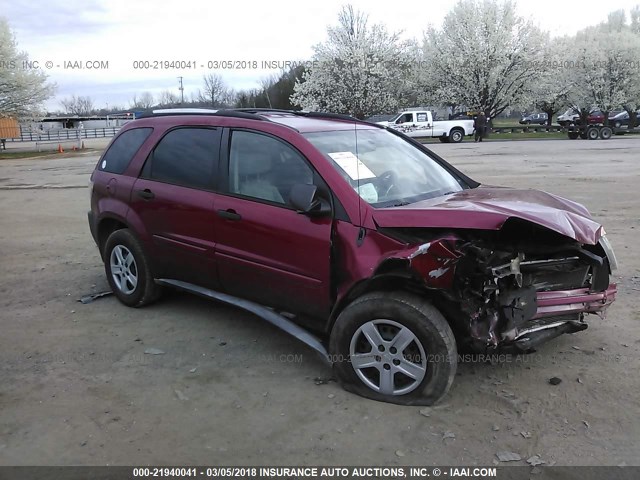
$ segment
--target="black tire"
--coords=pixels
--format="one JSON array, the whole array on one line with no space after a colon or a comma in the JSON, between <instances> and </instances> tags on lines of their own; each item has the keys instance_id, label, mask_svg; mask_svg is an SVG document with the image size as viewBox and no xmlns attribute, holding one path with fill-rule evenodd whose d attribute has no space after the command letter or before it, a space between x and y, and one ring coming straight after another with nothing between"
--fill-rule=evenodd
<instances>
[{"instance_id":1,"label":"black tire","mask_svg":"<svg viewBox=\"0 0 640 480\"><path fill-rule=\"evenodd\" d=\"M610 139L613 133L613 131L610 127L604 126L606 127L601 128L599 134L600 139L606 140Z\"/></svg>"},{"instance_id":2,"label":"black tire","mask_svg":"<svg viewBox=\"0 0 640 480\"><path fill-rule=\"evenodd\" d=\"M588 139L591 140L597 140L599 137L599 129L596 127L590 127L589 129L588 127L586 134Z\"/></svg>"},{"instance_id":3,"label":"black tire","mask_svg":"<svg viewBox=\"0 0 640 480\"><path fill-rule=\"evenodd\" d=\"M106 276L112 290L118 299L124 304L131 307L141 307L157 300L161 294L161 287L155 283L150 267L150 263L139 241L129 229L121 229L115 231L110 235L105 243L103 259L104 258ZM124 259L129 259L128 253L132 255L131 269L136 279L136 285L132 284L130 280L119 278L120 286L115 277L119 277L118 273L114 275L112 269L112 255L115 263L118 256L114 250L119 253L128 252Z\"/></svg>"},{"instance_id":4,"label":"black tire","mask_svg":"<svg viewBox=\"0 0 640 480\"><path fill-rule=\"evenodd\" d=\"M569 139L575 140L576 139L579 137L579 133L575 131L569 131L568 134Z\"/></svg>"},{"instance_id":5,"label":"black tire","mask_svg":"<svg viewBox=\"0 0 640 480\"><path fill-rule=\"evenodd\" d=\"M405 292L374 292L363 295L345 308L339 316L333 328L330 339L330 350L337 379L346 390L370 399L403 405L431 405L439 401L448 391L453 381L457 366L457 351L455 337L449 325L441 313L425 299ZM394 324L397 332L406 328L415 340L402 349L399 353L387 344L388 349L371 357L365 349L370 348L374 354L373 344L366 341L362 328L370 327L373 322L381 322L379 327L375 325L376 330L383 339L386 334L392 338L383 340L393 342ZM398 372L391 364L401 365L393 354L409 362L406 357L417 360L412 366L421 366L424 375L415 379ZM377 367L363 367L356 372L351 354L352 349L376 362ZM387 395L375 389L376 375L378 379L378 390L382 387L382 370L396 370L390 375L393 392ZM364 337L365 353L355 350ZM374 387L370 386L364 380L369 374Z\"/></svg>"},{"instance_id":6,"label":"black tire","mask_svg":"<svg viewBox=\"0 0 640 480\"><path fill-rule=\"evenodd\" d=\"M581 130L579 134L579 137L582 139L586 139L588 138L586 130Z\"/></svg>"},{"instance_id":7,"label":"black tire","mask_svg":"<svg viewBox=\"0 0 640 480\"><path fill-rule=\"evenodd\" d=\"M455 128L450 131L450 132L448 137L450 142L453 143L459 143L463 141L464 137L464 131L459 128Z\"/></svg>"}]
</instances>

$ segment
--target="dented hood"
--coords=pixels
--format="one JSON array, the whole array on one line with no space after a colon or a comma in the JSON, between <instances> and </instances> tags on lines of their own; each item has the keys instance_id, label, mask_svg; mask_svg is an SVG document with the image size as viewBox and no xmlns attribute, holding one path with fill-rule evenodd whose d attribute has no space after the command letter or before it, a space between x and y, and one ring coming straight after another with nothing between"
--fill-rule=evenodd
<instances>
[{"instance_id":1,"label":"dented hood","mask_svg":"<svg viewBox=\"0 0 640 480\"><path fill-rule=\"evenodd\" d=\"M526 190L498 187L481 186L477 188L465 190L448 195L421 201L404 206L376 209L373 213L373 218L379 227L421 227L496 230L500 229L506 220L512 217L522 219L540 225L583 243L596 244L602 233L602 227L593 220L585 207L577 203L545 192L534 190Z\"/></svg>"}]
</instances>

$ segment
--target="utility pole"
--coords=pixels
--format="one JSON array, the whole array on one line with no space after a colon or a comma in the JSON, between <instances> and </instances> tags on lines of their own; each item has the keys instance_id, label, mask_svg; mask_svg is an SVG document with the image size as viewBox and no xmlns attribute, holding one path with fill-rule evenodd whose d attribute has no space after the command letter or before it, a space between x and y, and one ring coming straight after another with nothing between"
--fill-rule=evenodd
<instances>
[{"instance_id":1,"label":"utility pole","mask_svg":"<svg viewBox=\"0 0 640 480\"><path fill-rule=\"evenodd\" d=\"M180 105L182 106L184 101L184 93L183 82L183 78L184 77L180 76L176 78L180 79L179 80L179 89L181 93L181 101Z\"/></svg>"}]
</instances>

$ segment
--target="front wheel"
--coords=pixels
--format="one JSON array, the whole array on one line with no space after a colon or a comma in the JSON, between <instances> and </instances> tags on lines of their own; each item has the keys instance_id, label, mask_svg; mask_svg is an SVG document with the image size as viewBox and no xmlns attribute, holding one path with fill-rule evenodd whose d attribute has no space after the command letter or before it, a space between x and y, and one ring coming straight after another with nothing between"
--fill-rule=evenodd
<instances>
[{"instance_id":1,"label":"front wheel","mask_svg":"<svg viewBox=\"0 0 640 480\"><path fill-rule=\"evenodd\" d=\"M155 284L150 268L150 264L139 241L128 228L114 231L108 238L104 248L105 269L108 283L118 299L124 304L131 307L140 307L153 302L158 298L161 292L161 287Z\"/></svg>"},{"instance_id":2,"label":"front wheel","mask_svg":"<svg viewBox=\"0 0 640 480\"><path fill-rule=\"evenodd\" d=\"M346 390L371 399L404 405L430 405L435 403L447 393L453 381L457 365L457 352L455 338L446 320L436 308L423 298L403 292L374 292L365 295L354 301L340 314L332 331L330 341L330 350L337 378Z\"/></svg>"}]
</instances>

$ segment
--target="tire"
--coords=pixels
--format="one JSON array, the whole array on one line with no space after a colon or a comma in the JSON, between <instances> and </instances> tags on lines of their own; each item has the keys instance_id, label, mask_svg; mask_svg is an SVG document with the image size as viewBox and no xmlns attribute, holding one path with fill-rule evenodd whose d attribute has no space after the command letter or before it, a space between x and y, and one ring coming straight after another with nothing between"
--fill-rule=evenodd
<instances>
[{"instance_id":1,"label":"tire","mask_svg":"<svg viewBox=\"0 0 640 480\"><path fill-rule=\"evenodd\" d=\"M401 291L391 292L374 292L363 295L345 308L339 316L333 328L330 339L330 353L334 361L333 366L337 378L345 390L370 399L403 405L431 405L439 401L448 391L453 381L457 366L457 355L456 342L451 328L440 312L425 299ZM394 341L399 340L398 333L403 331L402 338L408 343L399 351L394 349ZM403 373L403 367L405 372L412 372L413 377ZM360 368L353 366L356 358ZM370 352L380 353L372 358ZM381 341L377 348L373 345Z\"/></svg>"},{"instance_id":2,"label":"tire","mask_svg":"<svg viewBox=\"0 0 640 480\"><path fill-rule=\"evenodd\" d=\"M570 139L574 140L578 138L580 134L577 132L573 131L569 131L568 134L569 139Z\"/></svg>"},{"instance_id":3,"label":"tire","mask_svg":"<svg viewBox=\"0 0 640 480\"><path fill-rule=\"evenodd\" d=\"M586 139L588 138L586 130L581 130L579 134L579 137L582 139Z\"/></svg>"},{"instance_id":4,"label":"tire","mask_svg":"<svg viewBox=\"0 0 640 480\"><path fill-rule=\"evenodd\" d=\"M589 129L588 127L586 134L588 139L591 140L597 140L599 137L599 129L596 127L590 127Z\"/></svg>"},{"instance_id":5,"label":"tire","mask_svg":"<svg viewBox=\"0 0 640 480\"><path fill-rule=\"evenodd\" d=\"M448 139L449 138L450 142L455 143L461 143L464 137L464 131L459 128L455 128L450 131L449 135Z\"/></svg>"},{"instance_id":6,"label":"tire","mask_svg":"<svg viewBox=\"0 0 640 480\"><path fill-rule=\"evenodd\" d=\"M606 140L610 139L613 133L612 129L609 127L604 126L606 127L601 128L599 133L599 137L604 140Z\"/></svg>"},{"instance_id":7,"label":"tire","mask_svg":"<svg viewBox=\"0 0 640 480\"><path fill-rule=\"evenodd\" d=\"M161 287L155 283L150 268L150 263L139 241L129 229L121 229L113 232L108 238L105 244L104 251L105 272L110 286L117 298L124 304L131 307L141 307L157 300L161 293ZM113 271L119 265L120 273Z\"/></svg>"}]
</instances>

